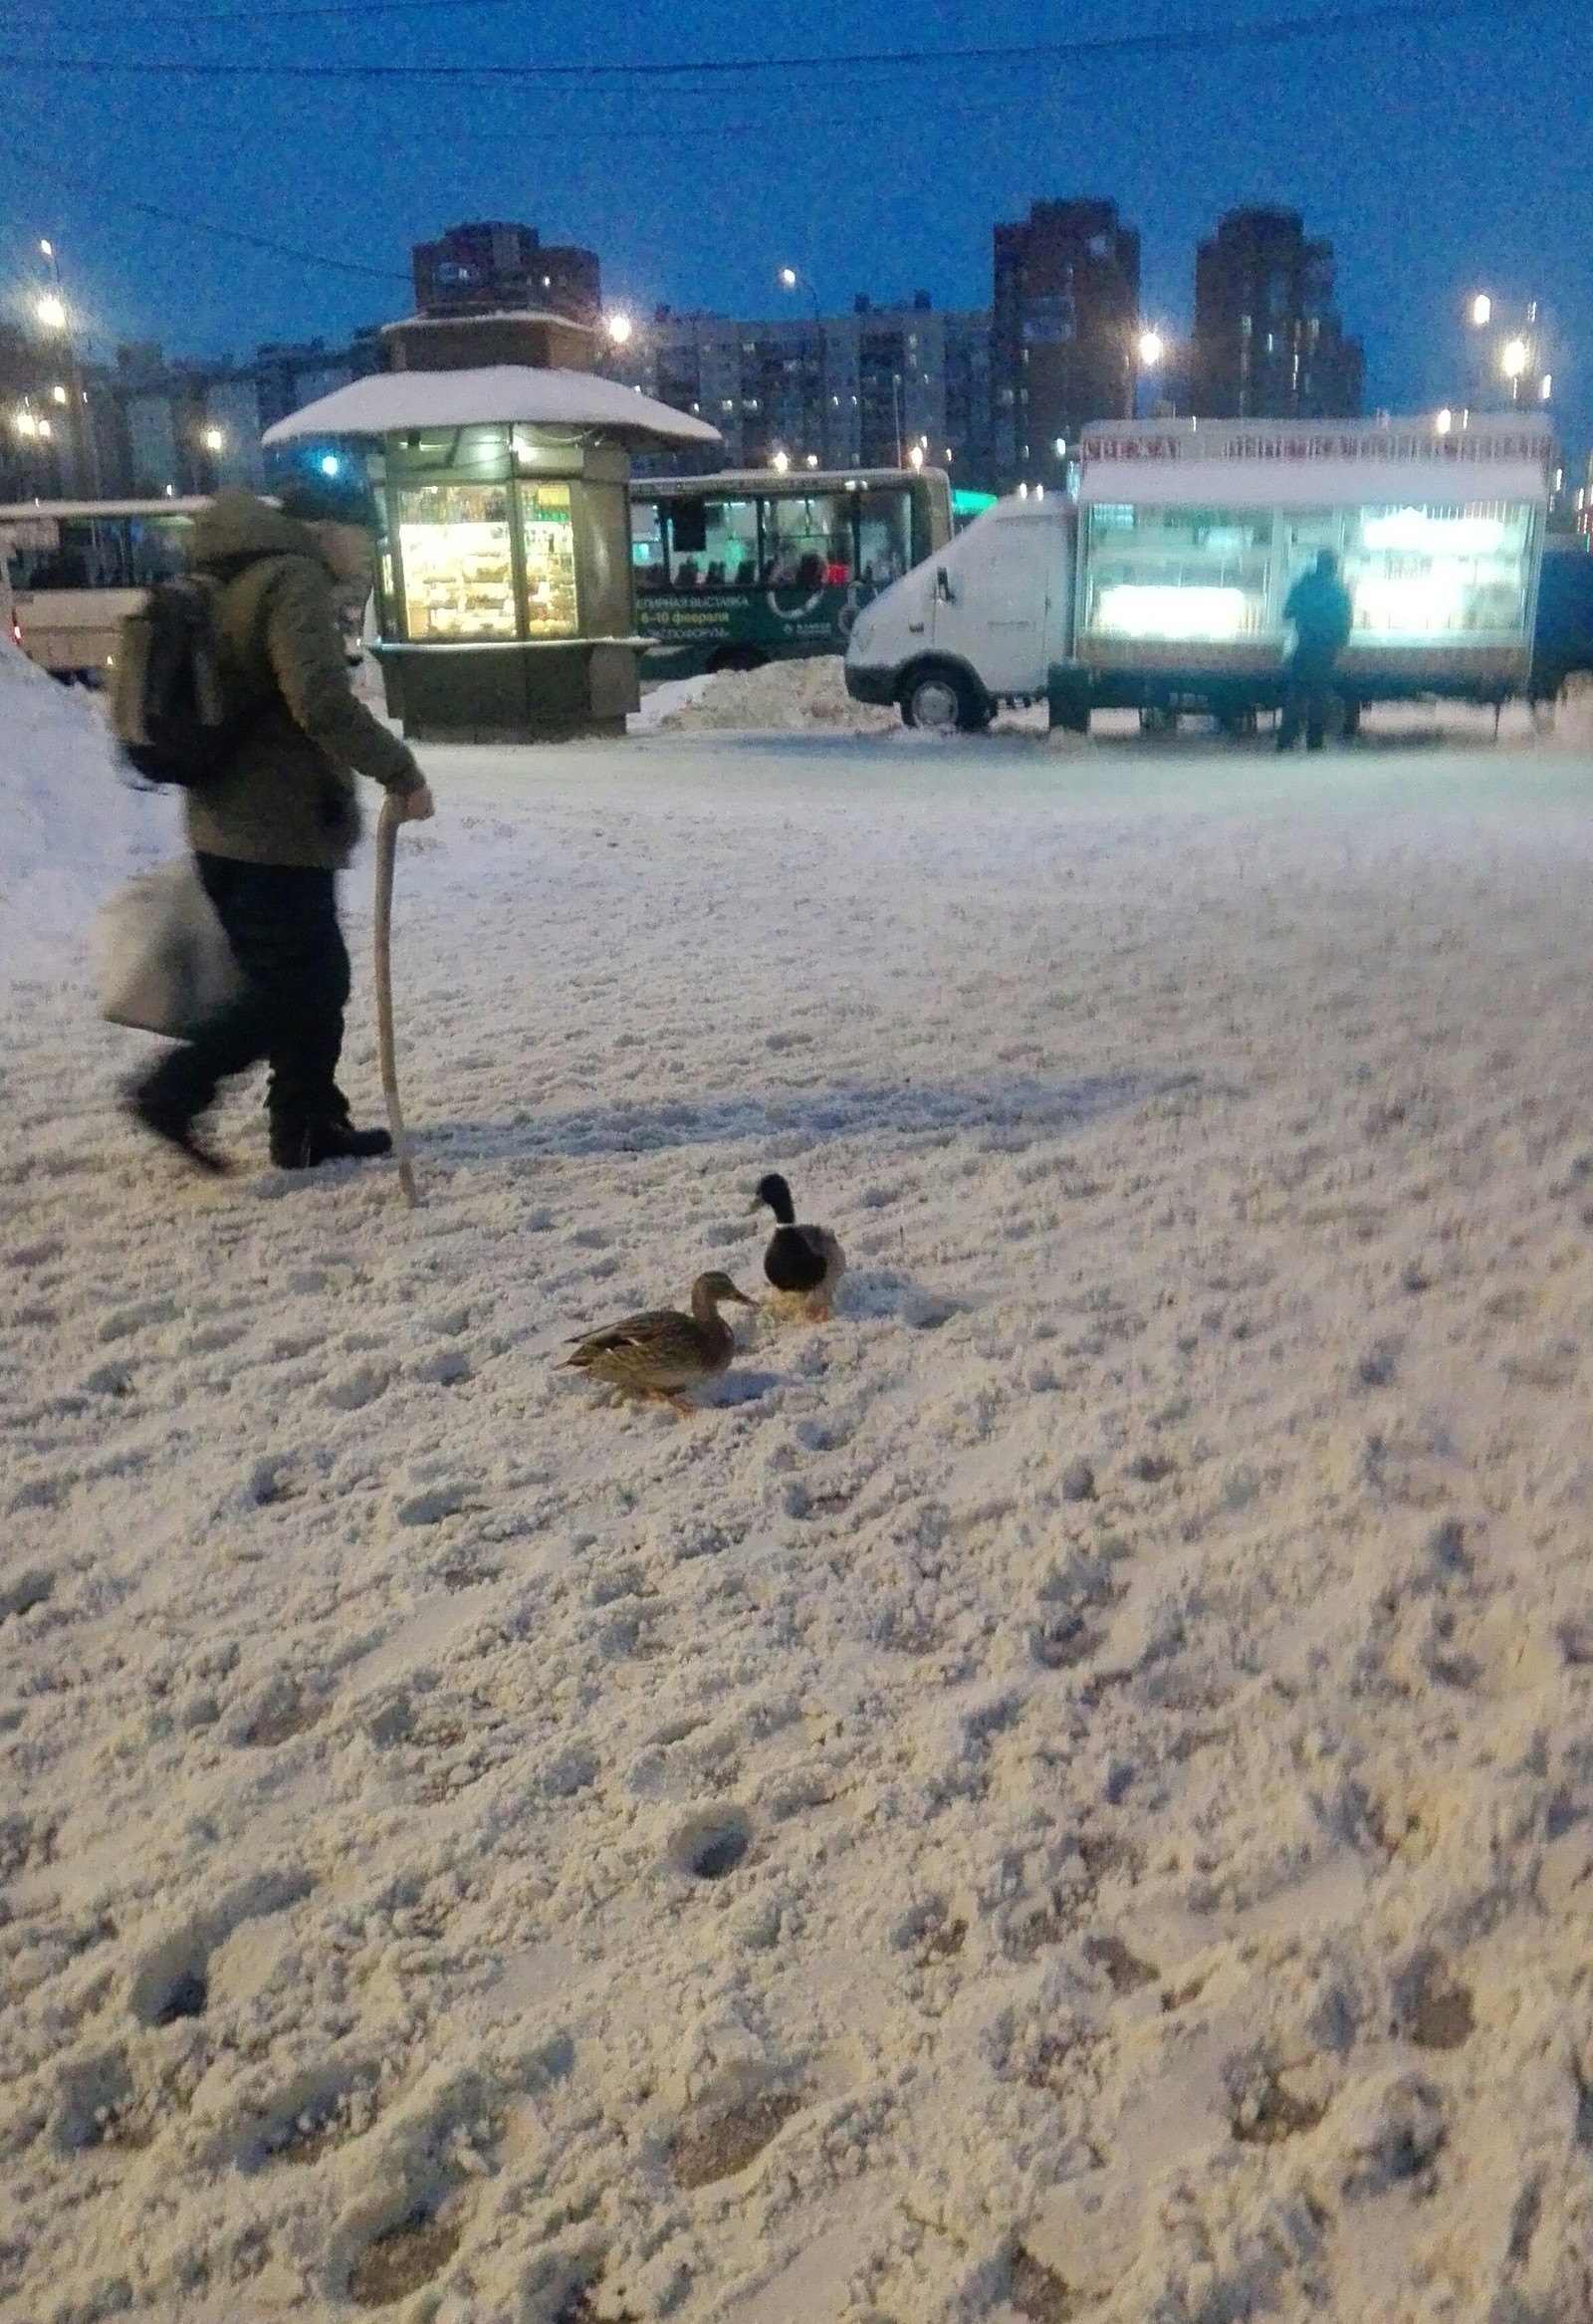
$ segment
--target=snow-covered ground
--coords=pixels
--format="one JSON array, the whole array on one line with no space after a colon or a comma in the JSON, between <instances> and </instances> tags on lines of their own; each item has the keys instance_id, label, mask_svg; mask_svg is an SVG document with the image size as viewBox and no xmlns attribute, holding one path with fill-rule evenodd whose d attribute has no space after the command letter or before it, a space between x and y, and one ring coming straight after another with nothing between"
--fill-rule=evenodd
<instances>
[{"instance_id":1,"label":"snow-covered ground","mask_svg":"<svg viewBox=\"0 0 1593 2324\"><path fill-rule=\"evenodd\" d=\"M133 1140L112 1094L146 1044L99 1024L58 908L6 928L8 1038L0 1055L0 2314L32 2324L340 2317L380 2301L408 2324L1233 2324L1241 2318L1570 2324L1593 2317L1593 759L1576 732L1537 746L1420 719L1316 764L1210 746L681 735L542 752L428 752L441 813L401 853L397 951L405 1084L426 1204L406 1214L388 1166L292 1178L266 1168L257 1090L235 1096L219 1127L245 1170L201 1186ZM698 1419L605 1404L556 1364L568 1335L723 1267L759 1285L755 1177L777 1163L853 1263L832 1324L756 1328ZM166 803L114 797L67 730L31 763L51 794L59 897L114 868L96 802L146 851ZM380 1109L363 973L346 1076L365 1117ZM347 897L356 960L368 942L364 858Z\"/></svg>"}]
</instances>

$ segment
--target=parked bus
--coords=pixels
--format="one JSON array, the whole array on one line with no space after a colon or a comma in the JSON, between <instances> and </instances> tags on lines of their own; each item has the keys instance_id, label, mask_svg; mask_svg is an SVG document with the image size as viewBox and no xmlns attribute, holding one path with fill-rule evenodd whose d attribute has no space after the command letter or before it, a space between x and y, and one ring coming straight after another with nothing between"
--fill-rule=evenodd
<instances>
[{"instance_id":1,"label":"parked bus","mask_svg":"<svg viewBox=\"0 0 1593 2324\"><path fill-rule=\"evenodd\" d=\"M114 663L120 622L153 583L183 570L194 516L206 505L202 498L0 504L0 556L9 594L11 637L38 666L63 679L100 684Z\"/></svg>"},{"instance_id":2,"label":"parked bus","mask_svg":"<svg viewBox=\"0 0 1593 2324\"><path fill-rule=\"evenodd\" d=\"M638 630L654 641L643 659L644 677L674 678L727 669L754 669L771 660L843 653L857 612L884 588L951 541L951 487L944 471L929 470L759 471L631 482L632 550Z\"/></svg>"}]
</instances>

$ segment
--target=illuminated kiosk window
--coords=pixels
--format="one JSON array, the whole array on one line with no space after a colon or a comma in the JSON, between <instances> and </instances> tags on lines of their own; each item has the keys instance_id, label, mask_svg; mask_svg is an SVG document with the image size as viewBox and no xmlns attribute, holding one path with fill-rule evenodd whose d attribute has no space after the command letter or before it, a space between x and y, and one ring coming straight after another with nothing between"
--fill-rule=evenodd
<instances>
[{"instance_id":1,"label":"illuminated kiosk window","mask_svg":"<svg viewBox=\"0 0 1593 2324\"><path fill-rule=\"evenodd\" d=\"M1230 642L1257 635L1265 629L1273 530L1270 512L1188 509L1104 504L1089 509L1087 600L1083 627L1090 636L1139 640Z\"/></svg>"},{"instance_id":2,"label":"illuminated kiosk window","mask_svg":"<svg viewBox=\"0 0 1593 2324\"><path fill-rule=\"evenodd\" d=\"M570 485L562 482L522 483L519 487L527 600L527 635L533 639L574 636L578 627L574 545Z\"/></svg>"},{"instance_id":3,"label":"illuminated kiosk window","mask_svg":"<svg viewBox=\"0 0 1593 2324\"><path fill-rule=\"evenodd\" d=\"M1364 507L1349 514L1343 573L1354 603L1354 639L1368 643L1426 642L1441 636L1489 643L1514 641L1525 635L1534 516L1528 503L1502 503L1448 507Z\"/></svg>"},{"instance_id":4,"label":"illuminated kiosk window","mask_svg":"<svg viewBox=\"0 0 1593 2324\"><path fill-rule=\"evenodd\" d=\"M502 485L435 484L403 488L398 494L399 548L404 580L407 634L411 641L513 640L518 636L508 490Z\"/></svg>"}]
</instances>

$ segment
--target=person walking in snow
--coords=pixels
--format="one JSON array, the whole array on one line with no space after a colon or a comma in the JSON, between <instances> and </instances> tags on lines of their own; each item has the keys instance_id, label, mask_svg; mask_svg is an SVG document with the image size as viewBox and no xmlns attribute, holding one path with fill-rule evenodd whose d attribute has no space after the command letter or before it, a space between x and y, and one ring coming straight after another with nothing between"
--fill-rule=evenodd
<instances>
[{"instance_id":1,"label":"person walking in snow","mask_svg":"<svg viewBox=\"0 0 1593 2324\"><path fill-rule=\"evenodd\" d=\"M390 1151L386 1128L357 1129L337 1079L351 967L338 919L336 880L359 837L360 817L352 770L372 778L397 800L402 819L425 819L435 811L414 755L352 694L333 586L370 580L369 503L343 490L307 485L283 493L280 507L239 489L220 492L195 522L191 562L218 584L215 603L224 688L240 722L240 738L219 775L186 795L186 830L198 873L225 930L244 981L244 991L131 1085L123 1101L136 1122L205 1169L225 1168L197 1126L225 1079L268 1059L269 1143L273 1163L294 1170Z\"/></svg>"},{"instance_id":2,"label":"person walking in snow","mask_svg":"<svg viewBox=\"0 0 1593 2324\"><path fill-rule=\"evenodd\" d=\"M1340 578L1337 556L1329 549L1321 549L1312 568L1295 581L1285 602L1284 619L1294 627L1294 645L1285 665L1285 695L1276 748L1282 753L1291 750L1304 724L1307 751L1321 750L1333 697L1332 678L1338 659L1350 637L1353 619L1352 600Z\"/></svg>"}]
</instances>

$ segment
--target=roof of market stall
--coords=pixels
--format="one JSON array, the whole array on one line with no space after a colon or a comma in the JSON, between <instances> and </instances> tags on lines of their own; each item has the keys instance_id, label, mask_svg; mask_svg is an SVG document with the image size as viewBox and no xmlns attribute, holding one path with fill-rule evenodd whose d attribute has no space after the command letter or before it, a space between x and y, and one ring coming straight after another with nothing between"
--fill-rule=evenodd
<instances>
[{"instance_id":1,"label":"roof of market stall","mask_svg":"<svg viewBox=\"0 0 1593 2324\"><path fill-rule=\"evenodd\" d=\"M268 447L313 437L379 436L409 429L518 423L593 430L638 442L720 443L719 429L598 374L508 364L474 368L378 373L357 380L290 414L267 429L262 440Z\"/></svg>"}]
</instances>

